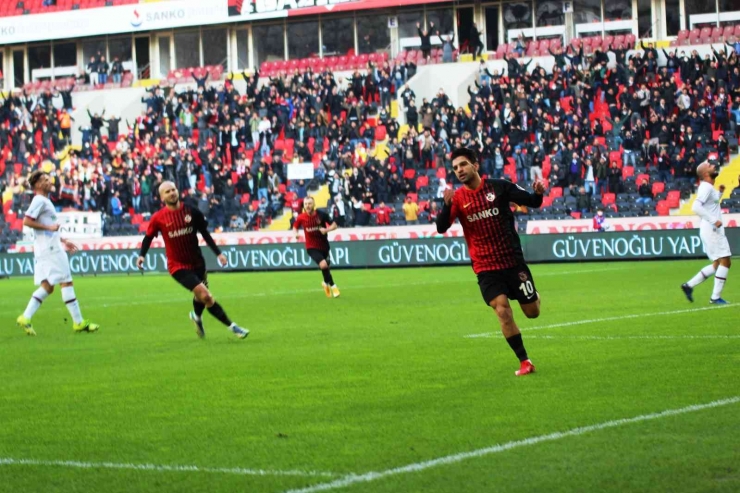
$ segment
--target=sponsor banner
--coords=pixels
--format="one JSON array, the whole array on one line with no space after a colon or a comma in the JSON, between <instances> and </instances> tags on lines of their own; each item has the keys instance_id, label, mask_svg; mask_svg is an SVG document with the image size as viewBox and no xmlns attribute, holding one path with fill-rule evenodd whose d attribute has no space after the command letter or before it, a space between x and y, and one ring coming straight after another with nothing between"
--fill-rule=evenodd
<instances>
[{"instance_id":1,"label":"sponsor banner","mask_svg":"<svg viewBox=\"0 0 740 493\"><path fill-rule=\"evenodd\" d=\"M99 212L62 212L57 214L57 221L60 225L60 233L63 238L70 239L95 238L103 238L102 223L102 214ZM34 237L33 229L24 226L23 231L23 241L28 242L32 242Z\"/></svg>"},{"instance_id":2,"label":"sponsor banner","mask_svg":"<svg viewBox=\"0 0 740 493\"><path fill-rule=\"evenodd\" d=\"M288 180L310 180L314 178L314 168L313 163L309 162L307 163L291 163L287 165L287 170Z\"/></svg>"},{"instance_id":3,"label":"sponsor banner","mask_svg":"<svg viewBox=\"0 0 740 493\"><path fill-rule=\"evenodd\" d=\"M528 235L521 238L526 257L529 263L598 260L632 260L678 258L701 258L705 257L698 230L674 230L670 231L645 231L626 233L589 233L578 235ZM433 238L371 241L337 242L332 245L331 260L334 268L394 267L448 265L469 265L470 261L465 240L459 237L431 237ZM232 245L222 249L228 260L225 267L219 267L211 250L203 249L208 269L212 271L245 270L250 271L316 269L316 265L307 254L302 244L280 244ZM123 274L139 274L136 263L139 253L135 250L116 250L112 251L84 251L70 256L70 266L74 275ZM33 276L34 261L31 253L0 255L0 276ZM167 272L166 256L161 248L149 251L144 269L148 272ZM740 251L740 229L726 230L733 251Z\"/></svg>"},{"instance_id":4,"label":"sponsor banner","mask_svg":"<svg viewBox=\"0 0 740 493\"><path fill-rule=\"evenodd\" d=\"M438 237L435 224L426 225L381 227L366 227L339 229L329 233L328 238L331 242L406 239L414 239ZM255 231L236 233L213 233L212 235L217 244L221 246L238 245L282 244L296 243L295 236L291 229L286 231ZM102 250L135 249L140 248L143 235L114 237L90 238L75 240L75 244L82 250ZM444 237L463 237L462 228L457 222L445 233ZM17 244L9 253L22 253L32 251L32 244ZM164 248L164 242L160 236L153 240L152 248ZM305 239L301 231L300 244ZM200 245L205 247L205 242L200 238Z\"/></svg>"},{"instance_id":5,"label":"sponsor banner","mask_svg":"<svg viewBox=\"0 0 740 493\"><path fill-rule=\"evenodd\" d=\"M700 218L696 216L658 216L651 217L607 218L606 223L610 231L634 231L657 230L692 229L699 228ZM579 233L593 232L593 218L588 219L556 220L531 220L527 222L527 234ZM740 226L740 214L723 214L723 220L726 226L732 228Z\"/></svg>"},{"instance_id":6,"label":"sponsor banner","mask_svg":"<svg viewBox=\"0 0 740 493\"><path fill-rule=\"evenodd\" d=\"M551 262L601 260L642 260L676 258L706 258L698 229L675 230L648 230L629 232L600 233L531 235L522 236L524 254L528 262ZM740 228L725 229L732 251L736 253L740 252Z\"/></svg>"},{"instance_id":7,"label":"sponsor banner","mask_svg":"<svg viewBox=\"0 0 740 493\"><path fill-rule=\"evenodd\" d=\"M160 29L223 23L229 22L227 0L180 0L171 2L141 3L100 8L18 16L0 18L0 41L1 45L35 41L46 41L56 39L68 39L89 36L106 35L139 31L144 32Z\"/></svg>"},{"instance_id":8,"label":"sponsor banner","mask_svg":"<svg viewBox=\"0 0 740 493\"><path fill-rule=\"evenodd\" d=\"M373 9L380 9L404 6L438 3L444 2L448 0L389 0L247 0L242 3L241 11L234 6L230 7L228 12L232 19L255 20L282 17L323 14Z\"/></svg>"}]
</instances>

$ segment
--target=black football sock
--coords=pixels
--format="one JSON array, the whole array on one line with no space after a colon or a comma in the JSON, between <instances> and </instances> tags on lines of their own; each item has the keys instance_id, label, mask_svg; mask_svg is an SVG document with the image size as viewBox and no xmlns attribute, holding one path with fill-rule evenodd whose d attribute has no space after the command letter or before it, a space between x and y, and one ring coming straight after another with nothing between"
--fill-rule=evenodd
<instances>
[{"instance_id":1,"label":"black football sock","mask_svg":"<svg viewBox=\"0 0 740 493\"><path fill-rule=\"evenodd\" d=\"M204 304L199 301L195 299L193 299L193 303L194 311L197 317L201 317L205 309L205 304Z\"/></svg>"},{"instance_id":2,"label":"black football sock","mask_svg":"<svg viewBox=\"0 0 740 493\"><path fill-rule=\"evenodd\" d=\"M333 278L329 269L322 269L322 273L323 279L326 284L330 286L334 286Z\"/></svg>"},{"instance_id":3,"label":"black football sock","mask_svg":"<svg viewBox=\"0 0 740 493\"><path fill-rule=\"evenodd\" d=\"M213 306L207 308L210 314L227 326L231 326L232 322L226 314L220 304L216 302Z\"/></svg>"},{"instance_id":4,"label":"black football sock","mask_svg":"<svg viewBox=\"0 0 740 493\"><path fill-rule=\"evenodd\" d=\"M527 353L523 343L521 333L505 338L513 351L514 351L520 362L524 361L528 359Z\"/></svg>"}]
</instances>

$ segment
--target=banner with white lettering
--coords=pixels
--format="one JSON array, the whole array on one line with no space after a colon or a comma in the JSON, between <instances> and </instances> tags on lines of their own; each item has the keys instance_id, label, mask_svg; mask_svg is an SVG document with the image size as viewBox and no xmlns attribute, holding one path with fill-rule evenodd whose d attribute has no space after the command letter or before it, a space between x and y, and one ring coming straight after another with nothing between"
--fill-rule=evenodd
<instances>
[{"instance_id":1,"label":"banner with white lettering","mask_svg":"<svg viewBox=\"0 0 740 493\"><path fill-rule=\"evenodd\" d=\"M0 44L4 45L24 42L43 41L132 32L148 32L159 29L224 23L229 21L227 0L181 0L173 2L160 2L140 3L91 9L75 10L0 18Z\"/></svg>"},{"instance_id":2,"label":"banner with white lettering","mask_svg":"<svg viewBox=\"0 0 740 493\"><path fill-rule=\"evenodd\" d=\"M306 163L289 163L287 166L287 174L288 180L310 180L314 178L314 167L312 162L308 162Z\"/></svg>"},{"instance_id":3,"label":"banner with white lettering","mask_svg":"<svg viewBox=\"0 0 740 493\"><path fill-rule=\"evenodd\" d=\"M71 212L63 212L57 213L57 221L60 225L59 231L63 238L70 239L103 238L103 225L102 214L99 212L91 212L73 211ZM32 242L34 237L33 229L24 226L23 231L23 242Z\"/></svg>"},{"instance_id":4,"label":"banner with white lettering","mask_svg":"<svg viewBox=\"0 0 740 493\"><path fill-rule=\"evenodd\" d=\"M545 262L641 260L706 258L698 230L688 230L623 232L619 233L602 233L531 235L521 236L524 255L529 263ZM456 265L471 265L465 239L458 237L433 237L429 238L376 241L345 241L332 243L331 260L333 268L351 268ZM213 253L207 247L203 251L209 271L245 271L315 269L315 264L300 243L281 244L232 245L221 248L228 261L225 267L219 266ZM139 250L126 249L106 251L83 251L69 256L70 267L74 275L117 273L122 274L140 274L136 264ZM0 254L0 276L29 276L33 274L34 263L32 253L17 254ZM167 272L167 262L163 249L152 249L146 257L145 272ZM727 229L727 237L734 252L740 251L740 228Z\"/></svg>"},{"instance_id":5,"label":"banner with white lettering","mask_svg":"<svg viewBox=\"0 0 740 493\"><path fill-rule=\"evenodd\" d=\"M377 227L341 228L329 233L328 237L331 242L350 241L409 239L419 239L443 236L437 234L435 224L428 225ZM236 233L212 233L213 238L219 246L240 245L279 244L295 243L295 237L292 231L251 231ZM74 241L81 250L108 250L139 249L144 235L140 236L131 236L92 238L79 239ZM32 242L20 242L9 249L10 253L32 252L33 248ZM457 222L445 233L444 237L462 237L462 228ZM158 237L153 240L152 248L164 248L162 237ZM201 238L201 245L206 245ZM299 241L303 243L303 235Z\"/></svg>"},{"instance_id":6,"label":"banner with white lettering","mask_svg":"<svg viewBox=\"0 0 740 493\"><path fill-rule=\"evenodd\" d=\"M607 231L634 231L657 230L692 229L699 227L700 220L698 216L653 216L648 217L606 218ZM531 220L527 222L527 234L581 233L593 232L593 218L587 219L545 220ZM724 214L723 218L726 227L732 228L740 226L740 214Z\"/></svg>"}]
</instances>

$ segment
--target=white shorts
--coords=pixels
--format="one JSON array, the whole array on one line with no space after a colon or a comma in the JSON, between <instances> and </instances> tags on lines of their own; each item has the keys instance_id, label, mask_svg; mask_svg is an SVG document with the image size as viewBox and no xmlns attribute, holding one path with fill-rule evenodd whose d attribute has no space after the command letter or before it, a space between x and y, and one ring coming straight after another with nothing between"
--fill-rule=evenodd
<instances>
[{"instance_id":1,"label":"white shorts","mask_svg":"<svg viewBox=\"0 0 740 493\"><path fill-rule=\"evenodd\" d=\"M719 228L715 228L711 225L702 222L700 229L700 236L706 253L709 258L713 262L721 258L727 257L731 257L732 254L730 248L729 242L726 237L724 227Z\"/></svg>"},{"instance_id":2,"label":"white shorts","mask_svg":"<svg viewBox=\"0 0 740 493\"><path fill-rule=\"evenodd\" d=\"M63 283L72 282L72 277L68 258L66 252L58 252L35 259L34 278L35 285L39 286L45 279L50 285L54 286Z\"/></svg>"}]
</instances>

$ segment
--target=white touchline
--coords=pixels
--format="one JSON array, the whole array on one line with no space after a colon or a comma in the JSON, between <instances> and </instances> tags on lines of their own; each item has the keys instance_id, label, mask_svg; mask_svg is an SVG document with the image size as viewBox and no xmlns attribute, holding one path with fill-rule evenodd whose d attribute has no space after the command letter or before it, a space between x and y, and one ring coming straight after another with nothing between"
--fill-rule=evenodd
<instances>
[{"instance_id":1,"label":"white touchline","mask_svg":"<svg viewBox=\"0 0 740 493\"><path fill-rule=\"evenodd\" d=\"M322 483L300 489L292 489L285 493L309 493L332 490L347 487L355 484L372 482L386 477L423 471L434 467L462 462L468 459L477 458L506 451L517 448L577 436L596 431L693 412L734 404L740 402L740 395L729 398L715 401L704 404L695 405L627 418L609 421L598 424L581 427L562 432L557 432L504 443L472 451L452 455L377 472L371 472L358 475L352 474L327 483Z\"/></svg>"},{"instance_id":2,"label":"white touchline","mask_svg":"<svg viewBox=\"0 0 740 493\"><path fill-rule=\"evenodd\" d=\"M707 307L679 310L647 313L624 315L594 319L590 319L566 322L540 326L528 327L520 327L526 335L528 331L567 327L595 323L632 319L656 316L672 315L714 310L733 308L740 306L740 304L733 304L731 305L726 305ZM484 333L474 334L462 336L465 338L483 338L492 336L499 333L489 332Z\"/></svg>"},{"instance_id":3,"label":"white touchline","mask_svg":"<svg viewBox=\"0 0 740 493\"><path fill-rule=\"evenodd\" d=\"M539 335L535 334L527 337L527 339L545 339L549 340L560 339L600 340L641 340L645 339L650 340L696 340L719 339L740 339L740 334L736 335L647 335L617 336L605 335L601 336L593 335ZM496 337L492 335L491 337Z\"/></svg>"},{"instance_id":4,"label":"white touchline","mask_svg":"<svg viewBox=\"0 0 740 493\"><path fill-rule=\"evenodd\" d=\"M57 460L42 460L7 458L0 458L0 466L14 465L25 466L49 466L86 469L114 469L161 472L198 472L258 476L290 476L313 477L335 477L340 475L336 473L326 472L291 470L269 470L242 468L215 468L190 465L168 465L98 462L92 462Z\"/></svg>"}]
</instances>

